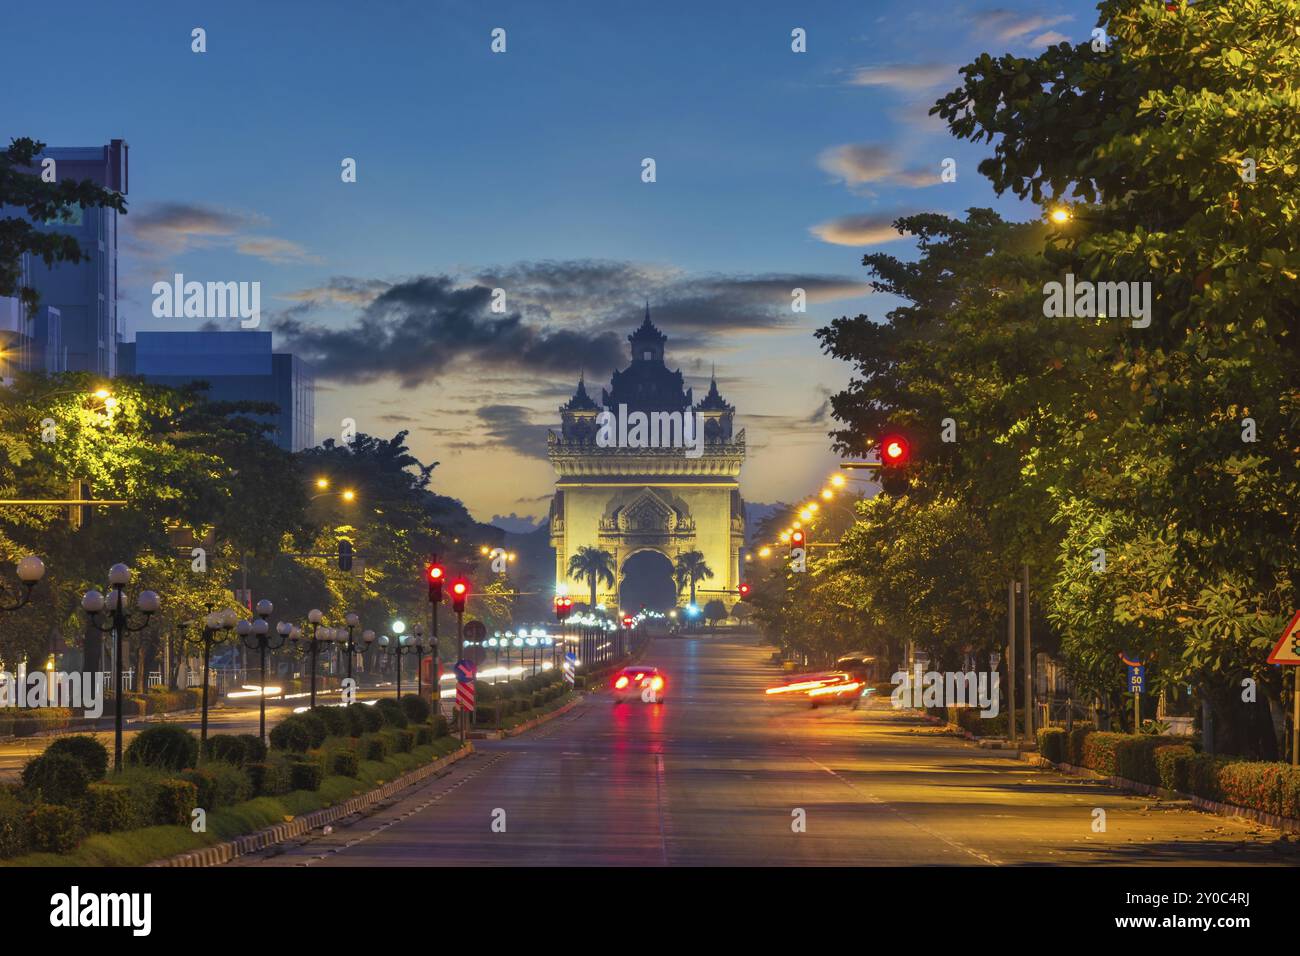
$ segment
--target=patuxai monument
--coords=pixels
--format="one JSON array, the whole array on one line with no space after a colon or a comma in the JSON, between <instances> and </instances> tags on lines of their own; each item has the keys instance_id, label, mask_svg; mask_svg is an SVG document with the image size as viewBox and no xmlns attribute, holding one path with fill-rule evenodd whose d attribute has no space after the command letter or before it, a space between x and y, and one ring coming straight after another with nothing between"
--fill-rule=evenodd
<instances>
[{"instance_id":1,"label":"patuxai monument","mask_svg":"<svg viewBox=\"0 0 1300 956\"><path fill-rule=\"evenodd\" d=\"M567 576L570 557L586 546L609 552L615 574L614 587L599 583L598 603L611 607L666 609L689 600L686 588L679 597L673 578L673 565L680 554L699 551L713 576L696 583L697 605L720 599L728 609L735 603L745 534L745 511L738 480L745 457L745 431L733 432L734 407L721 398L714 378L705 397L696 403L680 372L665 365L666 336L651 323L648 305L642 325L629 336L631 364L614 374L598 405L580 379L574 396L561 409L561 433L548 433L548 454L557 476L550 512L550 541L556 552L556 583L580 600L587 600L589 582Z\"/></svg>"}]
</instances>

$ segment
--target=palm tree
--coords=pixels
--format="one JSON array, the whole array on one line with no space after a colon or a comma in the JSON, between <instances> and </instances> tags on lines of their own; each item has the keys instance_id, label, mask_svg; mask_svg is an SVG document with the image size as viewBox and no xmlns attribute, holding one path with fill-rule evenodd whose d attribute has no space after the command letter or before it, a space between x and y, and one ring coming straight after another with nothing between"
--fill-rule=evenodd
<instances>
[{"instance_id":1,"label":"palm tree","mask_svg":"<svg viewBox=\"0 0 1300 956\"><path fill-rule=\"evenodd\" d=\"M590 608L594 613L597 603L597 584L602 581L612 587L615 583L613 554L605 550L589 546L582 546L568 560L567 575L571 578L579 579L586 578L590 588Z\"/></svg>"},{"instance_id":2,"label":"palm tree","mask_svg":"<svg viewBox=\"0 0 1300 956\"><path fill-rule=\"evenodd\" d=\"M710 579L714 576L711 568L707 565L701 552L693 550L679 554L675 560L674 569L674 576L679 592L689 583L691 606L696 604L696 585L699 580Z\"/></svg>"}]
</instances>

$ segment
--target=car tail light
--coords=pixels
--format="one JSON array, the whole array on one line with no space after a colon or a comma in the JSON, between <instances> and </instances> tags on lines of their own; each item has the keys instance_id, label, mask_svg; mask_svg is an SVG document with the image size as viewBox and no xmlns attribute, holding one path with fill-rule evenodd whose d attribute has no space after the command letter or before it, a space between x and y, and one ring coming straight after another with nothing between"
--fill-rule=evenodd
<instances>
[{"instance_id":1,"label":"car tail light","mask_svg":"<svg viewBox=\"0 0 1300 956\"><path fill-rule=\"evenodd\" d=\"M629 681L628 677L625 675L620 675L617 679L614 685L616 689L623 689L628 685Z\"/></svg>"},{"instance_id":2,"label":"car tail light","mask_svg":"<svg viewBox=\"0 0 1300 956\"><path fill-rule=\"evenodd\" d=\"M644 672L638 672L634 678L639 681L645 677Z\"/></svg>"},{"instance_id":3,"label":"car tail light","mask_svg":"<svg viewBox=\"0 0 1300 956\"><path fill-rule=\"evenodd\" d=\"M661 676L655 675L651 681L651 688L656 691L663 689L664 685L664 681Z\"/></svg>"}]
</instances>

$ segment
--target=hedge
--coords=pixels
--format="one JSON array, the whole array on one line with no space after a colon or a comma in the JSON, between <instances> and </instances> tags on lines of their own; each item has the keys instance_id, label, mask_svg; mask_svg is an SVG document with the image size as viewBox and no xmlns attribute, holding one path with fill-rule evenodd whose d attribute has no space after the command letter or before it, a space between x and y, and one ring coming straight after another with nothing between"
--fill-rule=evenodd
<instances>
[{"instance_id":1,"label":"hedge","mask_svg":"<svg viewBox=\"0 0 1300 956\"><path fill-rule=\"evenodd\" d=\"M1185 792L1189 790L1188 769L1189 761L1196 756L1196 751L1190 745L1161 745L1155 749L1154 757L1160 780L1160 786L1166 789Z\"/></svg>"},{"instance_id":2,"label":"hedge","mask_svg":"<svg viewBox=\"0 0 1300 956\"><path fill-rule=\"evenodd\" d=\"M1084 760L1084 742L1087 736L1096 731L1095 725L1090 722L1076 722L1069 732L1068 745L1068 762L1075 766L1083 766Z\"/></svg>"},{"instance_id":3,"label":"hedge","mask_svg":"<svg viewBox=\"0 0 1300 956\"><path fill-rule=\"evenodd\" d=\"M121 785L96 783L89 787L82 808L83 821L87 830L94 832L106 833L130 828L136 816L131 805L129 789Z\"/></svg>"},{"instance_id":4,"label":"hedge","mask_svg":"<svg viewBox=\"0 0 1300 956\"><path fill-rule=\"evenodd\" d=\"M272 728L269 735L271 745L275 750L299 753L304 753L313 746L313 729L300 718L306 715L293 715L286 718Z\"/></svg>"},{"instance_id":5,"label":"hedge","mask_svg":"<svg viewBox=\"0 0 1300 956\"><path fill-rule=\"evenodd\" d=\"M379 712L385 724L394 727L403 728L407 726L408 721L407 717L398 701L392 698L382 698L375 703L374 709Z\"/></svg>"},{"instance_id":6,"label":"hedge","mask_svg":"<svg viewBox=\"0 0 1300 956\"><path fill-rule=\"evenodd\" d=\"M91 781L102 780L107 773L109 757L106 747L93 737L85 735L57 737L44 751L44 755L64 754L75 759L81 763Z\"/></svg>"},{"instance_id":7,"label":"hedge","mask_svg":"<svg viewBox=\"0 0 1300 956\"><path fill-rule=\"evenodd\" d=\"M250 762L246 741L239 736L233 735L213 735L206 740L205 755L207 759L219 761L239 766L243 766Z\"/></svg>"},{"instance_id":8,"label":"hedge","mask_svg":"<svg viewBox=\"0 0 1300 956\"><path fill-rule=\"evenodd\" d=\"M209 810L241 802L252 796L252 786L248 774L238 765L213 760L200 768L187 770L181 776L196 786L196 806Z\"/></svg>"},{"instance_id":9,"label":"hedge","mask_svg":"<svg viewBox=\"0 0 1300 956\"><path fill-rule=\"evenodd\" d=\"M47 804L37 804L31 810L28 820L33 846L40 851L60 853L68 852L76 847L84 836L80 812L75 808L66 806Z\"/></svg>"},{"instance_id":10,"label":"hedge","mask_svg":"<svg viewBox=\"0 0 1300 956\"><path fill-rule=\"evenodd\" d=\"M1037 730L1038 752L1042 757L1055 763L1067 763L1069 735L1063 727L1047 727Z\"/></svg>"},{"instance_id":11,"label":"hedge","mask_svg":"<svg viewBox=\"0 0 1300 956\"><path fill-rule=\"evenodd\" d=\"M362 759L379 761L384 759L389 754L389 742L384 736L377 734L369 734L360 739L360 753Z\"/></svg>"},{"instance_id":12,"label":"hedge","mask_svg":"<svg viewBox=\"0 0 1300 956\"><path fill-rule=\"evenodd\" d=\"M428 701L422 697L414 695L408 695L400 699L400 706L408 721L415 724L424 724L428 722L431 714L431 707Z\"/></svg>"},{"instance_id":13,"label":"hedge","mask_svg":"<svg viewBox=\"0 0 1300 956\"><path fill-rule=\"evenodd\" d=\"M359 774L359 758L357 752L350 750L338 750L333 753L332 760L332 772L337 775L356 778Z\"/></svg>"},{"instance_id":14,"label":"hedge","mask_svg":"<svg viewBox=\"0 0 1300 956\"><path fill-rule=\"evenodd\" d=\"M82 762L67 754L55 753L38 755L27 762L22 772L23 793L34 802L41 801L51 804L72 805L79 803L85 796L90 780Z\"/></svg>"},{"instance_id":15,"label":"hedge","mask_svg":"<svg viewBox=\"0 0 1300 956\"><path fill-rule=\"evenodd\" d=\"M192 812L198 805L198 787L188 780L172 778L159 781L156 787L154 810L154 823L159 824L177 824L190 825L192 818Z\"/></svg>"},{"instance_id":16,"label":"hedge","mask_svg":"<svg viewBox=\"0 0 1300 956\"><path fill-rule=\"evenodd\" d=\"M8 790L0 790L0 858L7 858L27 852L30 847L30 833L27 816L30 809Z\"/></svg>"},{"instance_id":17,"label":"hedge","mask_svg":"<svg viewBox=\"0 0 1300 956\"><path fill-rule=\"evenodd\" d=\"M125 760L129 764L157 767L179 770L196 765L198 753L198 740L192 732L180 726L164 724L142 730L131 742L125 751Z\"/></svg>"},{"instance_id":18,"label":"hedge","mask_svg":"<svg viewBox=\"0 0 1300 956\"><path fill-rule=\"evenodd\" d=\"M75 715L70 708L0 708L0 736L12 736L25 737L69 727Z\"/></svg>"},{"instance_id":19,"label":"hedge","mask_svg":"<svg viewBox=\"0 0 1300 956\"><path fill-rule=\"evenodd\" d=\"M379 731L384 725L385 721L381 712L376 709L377 705L373 706L365 704L355 703L347 708L348 712L359 718L363 733L371 733Z\"/></svg>"},{"instance_id":20,"label":"hedge","mask_svg":"<svg viewBox=\"0 0 1300 956\"><path fill-rule=\"evenodd\" d=\"M320 759L310 759L289 763L290 775L290 789L295 790L303 790L314 791L319 790L324 778L324 769Z\"/></svg>"}]
</instances>

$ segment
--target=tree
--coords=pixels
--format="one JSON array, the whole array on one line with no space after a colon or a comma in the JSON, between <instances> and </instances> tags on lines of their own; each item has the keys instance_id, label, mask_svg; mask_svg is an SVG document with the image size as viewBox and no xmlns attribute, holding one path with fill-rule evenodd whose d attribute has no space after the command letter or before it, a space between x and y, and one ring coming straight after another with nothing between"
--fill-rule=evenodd
<instances>
[{"instance_id":1,"label":"tree","mask_svg":"<svg viewBox=\"0 0 1300 956\"><path fill-rule=\"evenodd\" d=\"M39 294L34 288L18 284L21 277L21 259L24 253L35 254L50 268L57 262L79 262L85 257L75 237L67 233L41 231L33 224L55 221L66 214L72 206L110 208L125 213L126 201L120 194L102 187L89 180L61 180L46 183L34 170L33 163L46 145L26 137L12 139L8 148L0 156L0 208L17 207L25 210L27 217L7 217L0 220L0 297L18 296L24 304L27 316L33 315L39 303Z\"/></svg>"},{"instance_id":2,"label":"tree","mask_svg":"<svg viewBox=\"0 0 1300 956\"><path fill-rule=\"evenodd\" d=\"M713 629L716 629L717 623L727 617L727 611L723 601L716 599L712 599L707 602L702 610L703 615Z\"/></svg>"},{"instance_id":3,"label":"tree","mask_svg":"<svg viewBox=\"0 0 1300 956\"><path fill-rule=\"evenodd\" d=\"M586 579L590 589L590 608L593 612L597 605L597 585L602 582L611 588L615 583L613 555L606 551L592 546L582 546L570 557L566 571L568 577L578 579Z\"/></svg>"},{"instance_id":4,"label":"tree","mask_svg":"<svg viewBox=\"0 0 1300 956\"><path fill-rule=\"evenodd\" d=\"M679 593L685 587L689 586L690 603L693 607L696 603L696 586L699 581L712 578L715 574L707 564L702 553L696 550L680 553L676 558L674 564L674 577Z\"/></svg>"}]
</instances>

